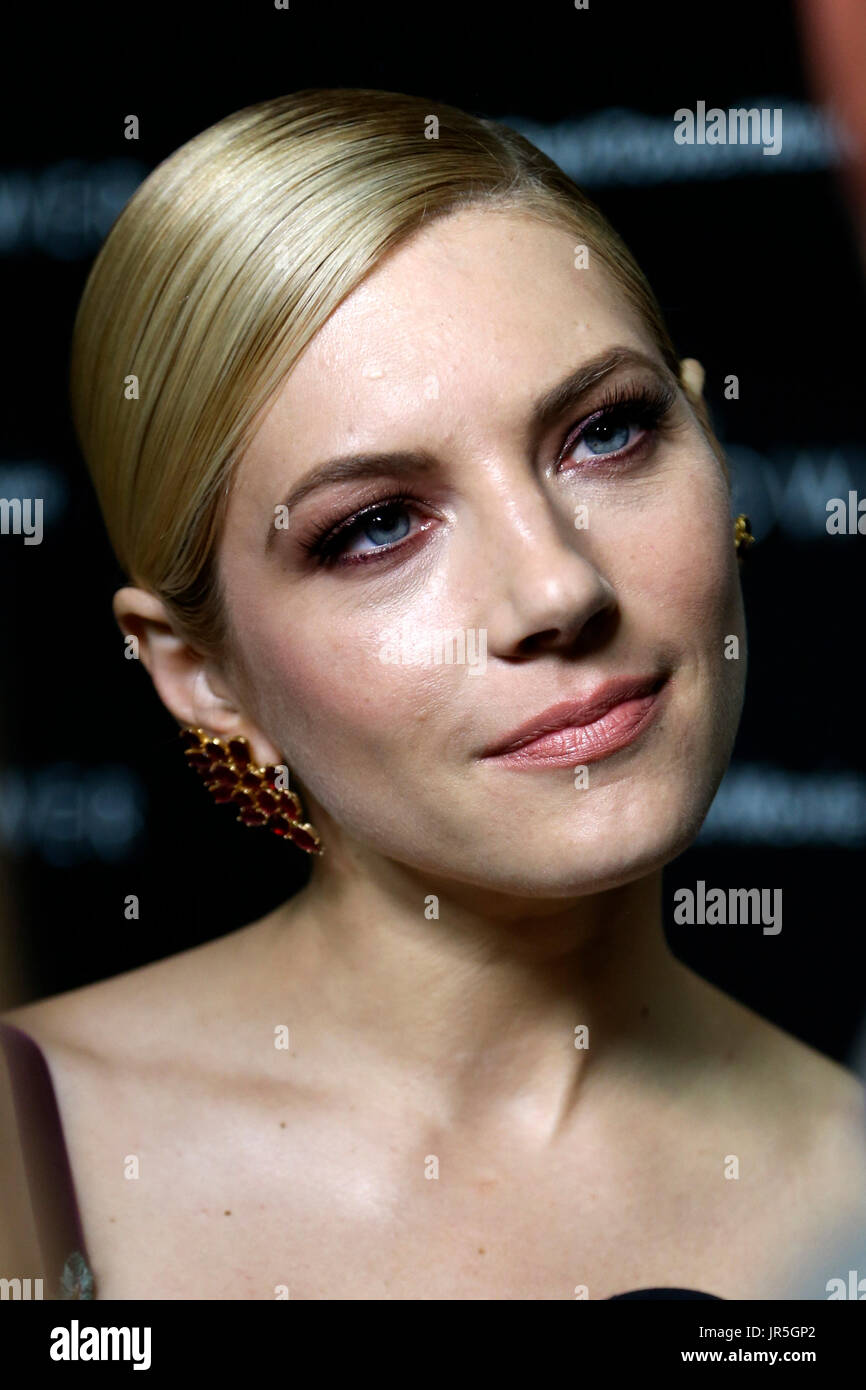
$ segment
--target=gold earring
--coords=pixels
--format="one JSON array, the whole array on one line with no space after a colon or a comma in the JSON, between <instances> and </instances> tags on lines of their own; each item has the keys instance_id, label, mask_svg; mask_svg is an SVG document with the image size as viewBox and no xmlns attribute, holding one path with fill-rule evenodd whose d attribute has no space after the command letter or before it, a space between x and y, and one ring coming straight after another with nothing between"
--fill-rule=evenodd
<instances>
[{"instance_id":1,"label":"gold earring","mask_svg":"<svg viewBox=\"0 0 866 1390\"><path fill-rule=\"evenodd\" d=\"M753 544L755 539L750 530L750 520L745 514L739 514L734 523L734 544L738 559L742 559L747 549Z\"/></svg>"},{"instance_id":2,"label":"gold earring","mask_svg":"<svg viewBox=\"0 0 866 1390\"><path fill-rule=\"evenodd\" d=\"M239 808L238 820L247 826L264 828L291 841L306 852L319 855L323 853L320 838L311 825L301 820L302 810L300 802L294 792L275 786L280 769L272 765L261 767L253 765L250 744L246 738L238 735L225 740L208 734L199 727L186 727L180 731L188 762L202 778L217 803L231 803Z\"/></svg>"}]
</instances>

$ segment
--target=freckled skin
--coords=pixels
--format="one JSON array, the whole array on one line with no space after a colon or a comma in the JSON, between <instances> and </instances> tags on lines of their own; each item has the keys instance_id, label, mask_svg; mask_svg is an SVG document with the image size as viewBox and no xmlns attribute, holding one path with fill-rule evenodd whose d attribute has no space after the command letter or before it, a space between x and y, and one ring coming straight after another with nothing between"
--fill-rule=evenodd
<instances>
[{"instance_id":1,"label":"freckled skin","mask_svg":"<svg viewBox=\"0 0 866 1390\"><path fill-rule=\"evenodd\" d=\"M525 428L532 400L586 359L613 345L635 346L660 359L645 330L601 267L575 270L571 236L525 217L471 211L439 221L387 259L335 312L287 377L241 466L222 541L221 570L249 684L246 701L303 786L310 820L426 873L507 892L561 898L624 883L668 861L693 839L727 764L741 707L745 672L745 636L727 489L719 464L682 391L649 458L612 476L548 470L575 420L568 417L541 436L536 460ZM390 484L342 484L302 502L268 558L262 542L275 505L313 464L339 453L422 448L441 460L437 480L416 480L431 526L404 558L339 570L302 570L292 541L312 520L348 513L390 491ZM526 774L479 761L480 748L555 701L585 692L609 676L665 669L673 673L664 712L633 747L589 767L589 790L576 790L570 768ZM487 671L470 678L464 664L396 665L379 660L384 630L486 629ZM740 637L740 660L724 659L724 637ZM588 506L588 529L572 525L577 503Z\"/></svg>"}]
</instances>

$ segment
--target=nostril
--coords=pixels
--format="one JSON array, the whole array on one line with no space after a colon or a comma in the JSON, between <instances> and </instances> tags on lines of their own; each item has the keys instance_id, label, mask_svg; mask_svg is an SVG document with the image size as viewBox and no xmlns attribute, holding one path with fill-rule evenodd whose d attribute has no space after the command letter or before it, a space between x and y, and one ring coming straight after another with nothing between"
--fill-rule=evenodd
<instances>
[{"instance_id":1,"label":"nostril","mask_svg":"<svg viewBox=\"0 0 866 1390\"><path fill-rule=\"evenodd\" d=\"M553 628L548 630L533 634L520 642L518 650L518 655L533 656L537 651L546 649L561 640L561 629Z\"/></svg>"}]
</instances>

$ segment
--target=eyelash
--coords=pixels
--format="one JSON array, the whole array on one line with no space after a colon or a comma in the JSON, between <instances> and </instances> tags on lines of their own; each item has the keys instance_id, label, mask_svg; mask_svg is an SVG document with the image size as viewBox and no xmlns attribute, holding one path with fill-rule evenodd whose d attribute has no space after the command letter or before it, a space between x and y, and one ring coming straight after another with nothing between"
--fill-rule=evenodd
<instances>
[{"instance_id":1,"label":"eyelash","mask_svg":"<svg viewBox=\"0 0 866 1390\"><path fill-rule=\"evenodd\" d=\"M598 425L611 426L623 422L640 425L645 432L655 431L676 400L676 390L660 383L651 385L609 387L596 408L577 428L571 426L556 461L556 468L576 448L590 429ZM420 506L422 500L407 490L399 489L387 494L334 526L329 522L322 523L302 544L304 551L323 567L359 563L372 563L405 547L412 540L402 539L397 543L355 556L340 558L349 540L362 529L367 519L399 508ZM641 445L637 444L613 453L597 455L600 461L607 462L627 456Z\"/></svg>"},{"instance_id":2,"label":"eyelash","mask_svg":"<svg viewBox=\"0 0 866 1390\"><path fill-rule=\"evenodd\" d=\"M599 425L610 426L625 422L638 424L647 432L656 430L675 402L677 390L659 381L650 385L622 386L618 384L608 388L594 411L575 428L571 428L557 460L557 466L579 444L590 429ZM622 450L596 456L603 462L629 455L637 446L633 444Z\"/></svg>"}]
</instances>

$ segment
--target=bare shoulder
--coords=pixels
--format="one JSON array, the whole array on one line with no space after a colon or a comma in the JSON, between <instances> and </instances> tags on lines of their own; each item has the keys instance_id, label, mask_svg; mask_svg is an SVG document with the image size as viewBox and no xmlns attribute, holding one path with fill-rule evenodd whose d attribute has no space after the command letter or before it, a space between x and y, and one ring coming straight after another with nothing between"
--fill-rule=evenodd
<instances>
[{"instance_id":1,"label":"bare shoulder","mask_svg":"<svg viewBox=\"0 0 866 1390\"><path fill-rule=\"evenodd\" d=\"M863 1216L866 1202L866 1090L863 1079L847 1067L769 1024L775 1037L775 1083L785 1096L789 1107L787 1118L792 1139L799 1144L802 1152L812 1154L816 1172L827 1184L828 1199Z\"/></svg>"},{"instance_id":2,"label":"bare shoulder","mask_svg":"<svg viewBox=\"0 0 866 1390\"><path fill-rule=\"evenodd\" d=\"M693 1017L699 1018L702 1044L714 1059L725 1058L731 1077L731 1090L743 1102L750 1100L771 1114L792 1119L799 1115L809 1122L822 1113L861 1128L866 1124L864 1081L856 1072L778 1025L688 968L684 967L692 993Z\"/></svg>"},{"instance_id":3,"label":"bare shoulder","mask_svg":"<svg viewBox=\"0 0 866 1390\"><path fill-rule=\"evenodd\" d=\"M832 1131L836 1127L851 1138L866 1138L866 1090L863 1079L850 1068L768 1020L741 1005L736 1006L750 1015L763 1063L756 1068L757 1097L771 1105L775 1097L775 1107L782 1116L787 1115L795 1124L798 1119L810 1124L823 1118Z\"/></svg>"},{"instance_id":4,"label":"bare shoulder","mask_svg":"<svg viewBox=\"0 0 866 1390\"><path fill-rule=\"evenodd\" d=\"M736 1001L728 999L732 1031L743 1039L741 1051L733 1050L738 1098L756 1131L767 1135L779 1173L789 1172L792 1181L791 1196L797 1196L823 1220L866 1219L866 1084L856 1072Z\"/></svg>"},{"instance_id":5,"label":"bare shoulder","mask_svg":"<svg viewBox=\"0 0 866 1390\"><path fill-rule=\"evenodd\" d=\"M227 996L237 989L238 968L262 924L257 922L217 939L123 973L0 1013L0 1023L11 1024L35 1039L52 1062L128 1061L145 1056L155 1063L170 1054L176 1061L185 1041L207 1033L207 1023L219 1017L227 1004Z\"/></svg>"},{"instance_id":6,"label":"bare shoulder","mask_svg":"<svg viewBox=\"0 0 866 1390\"><path fill-rule=\"evenodd\" d=\"M772 1118L774 1140L767 1150L770 1193L766 1199L772 1234L778 1232L777 1256L784 1272L784 1297L825 1298L828 1281L847 1271L851 1262L845 1253L866 1250L866 1089L861 1078L847 1067L770 1024L764 1022L767 1064L757 1095ZM775 1211L782 1219L775 1225Z\"/></svg>"}]
</instances>

